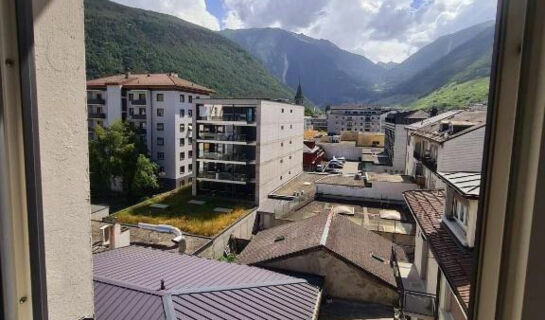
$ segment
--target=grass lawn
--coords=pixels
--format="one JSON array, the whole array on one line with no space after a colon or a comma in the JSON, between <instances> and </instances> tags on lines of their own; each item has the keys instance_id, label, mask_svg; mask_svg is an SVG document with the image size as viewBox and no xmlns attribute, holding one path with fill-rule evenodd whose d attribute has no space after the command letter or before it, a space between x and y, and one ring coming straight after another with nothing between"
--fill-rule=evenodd
<instances>
[{"instance_id":1,"label":"grass lawn","mask_svg":"<svg viewBox=\"0 0 545 320\"><path fill-rule=\"evenodd\" d=\"M160 195L115 213L114 216L120 223L136 224L140 222L156 224L167 224L175 226L184 232L206 236L212 236L218 233L227 227L254 205L241 201L234 201L227 199L204 197L193 197L191 194L191 187L189 186L168 195ZM157 203L170 205L167 209L161 210L149 208L149 206ZM214 212L215 207L229 208L234 210L228 213ZM191 200L199 200L206 202L201 205L187 203Z\"/></svg>"}]
</instances>

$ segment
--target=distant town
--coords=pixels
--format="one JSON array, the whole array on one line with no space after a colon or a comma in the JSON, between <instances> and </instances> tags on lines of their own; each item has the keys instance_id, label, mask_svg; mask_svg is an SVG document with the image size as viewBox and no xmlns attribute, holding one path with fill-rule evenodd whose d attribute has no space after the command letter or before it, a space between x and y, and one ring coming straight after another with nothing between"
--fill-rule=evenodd
<instances>
[{"instance_id":1,"label":"distant town","mask_svg":"<svg viewBox=\"0 0 545 320\"><path fill-rule=\"evenodd\" d=\"M363 104L332 105L312 116L305 116L304 83L299 83L294 99L215 98L215 90L181 78L175 73L149 74L128 72L87 81L87 104L90 151L95 297L96 319L116 319L130 313L132 319L216 318L273 319L468 319L471 269L475 237L486 115L486 105L475 104L442 110L433 107L415 110ZM147 306L132 309L135 298ZM114 198L127 197L131 201L121 202Z\"/></svg>"}]
</instances>

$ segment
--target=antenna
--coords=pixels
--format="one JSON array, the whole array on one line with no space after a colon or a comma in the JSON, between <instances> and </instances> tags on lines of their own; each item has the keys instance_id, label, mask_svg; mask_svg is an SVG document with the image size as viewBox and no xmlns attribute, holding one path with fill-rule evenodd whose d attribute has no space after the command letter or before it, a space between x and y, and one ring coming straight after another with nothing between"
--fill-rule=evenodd
<instances>
[{"instance_id":1,"label":"antenna","mask_svg":"<svg viewBox=\"0 0 545 320\"><path fill-rule=\"evenodd\" d=\"M164 290L166 289L164 280L162 278L160 281L160 290Z\"/></svg>"}]
</instances>

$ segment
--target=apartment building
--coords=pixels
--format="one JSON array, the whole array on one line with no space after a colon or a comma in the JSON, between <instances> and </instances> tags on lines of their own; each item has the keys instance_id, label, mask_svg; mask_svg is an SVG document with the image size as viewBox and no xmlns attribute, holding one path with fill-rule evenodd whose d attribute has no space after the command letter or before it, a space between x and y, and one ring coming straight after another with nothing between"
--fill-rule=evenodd
<instances>
[{"instance_id":1,"label":"apartment building","mask_svg":"<svg viewBox=\"0 0 545 320\"><path fill-rule=\"evenodd\" d=\"M396 172L405 173L406 164L407 142L407 132L405 129L406 125L422 121L429 117L429 114L423 111L415 111L399 112L395 111L389 113L385 119L384 128L385 137L384 144L384 152L387 157L392 170Z\"/></svg>"},{"instance_id":2,"label":"apartment building","mask_svg":"<svg viewBox=\"0 0 545 320\"><path fill-rule=\"evenodd\" d=\"M387 111L385 108L360 105L343 105L341 106L332 106L329 111L327 117L327 132L331 134L339 134L343 131L372 132L380 132L381 128L381 115Z\"/></svg>"},{"instance_id":3,"label":"apartment building","mask_svg":"<svg viewBox=\"0 0 545 320\"><path fill-rule=\"evenodd\" d=\"M404 284L401 294L407 303L401 306L402 313L412 319L449 319L462 320L467 319L469 307L471 272L476 227L481 175L477 172L451 172L438 174L446 186L446 190L418 190L408 191L404 193L405 200L417 223L417 231L415 239L415 258L414 263L410 268L413 276L402 280Z\"/></svg>"},{"instance_id":4,"label":"apartment building","mask_svg":"<svg viewBox=\"0 0 545 320\"><path fill-rule=\"evenodd\" d=\"M162 74L137 74L125 73L87 81L87 101L89 130L91 139L93 128L98 125L107 126L118 120L125 120L134 124L141 141L147 145L149 154L152 160L159 165L159 176L162 180L165 187L171 188L179 187L192 181L192 120L196 99L209 97L214 91L178 77L176 73Z\"/></svg>"},{"instance_id":5,"label":"apartment building","mask_svg":"<svg viewBox=\"0 0 545 320\"><path fill-rule=\"evenodd\" d=\"M196 181L193 185L193 194L220 194L239 198L243 197L258 204L267 197L270 192L297 175L302 171L304 119L304 107L275 101L252 99L198 99L193 125L196 129L196 139L193 146L195 155L193 162Z\"/></svg>"},{"instance_id":6,"label":"apartment building","mask_svg":"<svg viewBox=\"0 0 545 320\"><path fill-rule=\"evenodd\" d=\"M318 116L316 117L312 117L310 120L313 130L327 132L328 121L326 116Z\"/></svg>"},{"instance_id":7,"label":"apartment building","mask_svg":"<svg viewBox=\"0 0 545 320\"><path fill-rule=\"evenodd\" d=\"M429 189L444 187L436 172L471 171L477 172L481 170L486 120L486 111L455 111L445 115L440 115L423 121L424 125L418 125L416 130L411 130L415 127L409 127L406 171L408 175L414 176L422 187Z\"/></svg>"}]
</instances>

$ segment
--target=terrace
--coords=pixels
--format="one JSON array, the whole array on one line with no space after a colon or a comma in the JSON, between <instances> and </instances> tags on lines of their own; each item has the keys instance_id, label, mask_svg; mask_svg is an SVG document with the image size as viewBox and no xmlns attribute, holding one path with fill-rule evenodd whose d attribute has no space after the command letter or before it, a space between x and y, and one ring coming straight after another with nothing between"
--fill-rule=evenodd
<instances>
[{"instance_id":1,"label":"terrace","mask_svg":"<svg viewBox=\"0 0 545 320\"><path fill-rule=\"evenodd\" d=\"M176 227L186 233L204 236L212 236L217 234L229 226L239 218L251 211L253 205L249 202L212 197L198 196L194 198L191 194L191 188L187 187L172 192L159 195L113 214L112 217L120 223L132 224L136 224L140 222L156 224L168 224ZM157 209L157 204L166 205L167 207L163 209Z\"/></svg>"}]
</instances>

